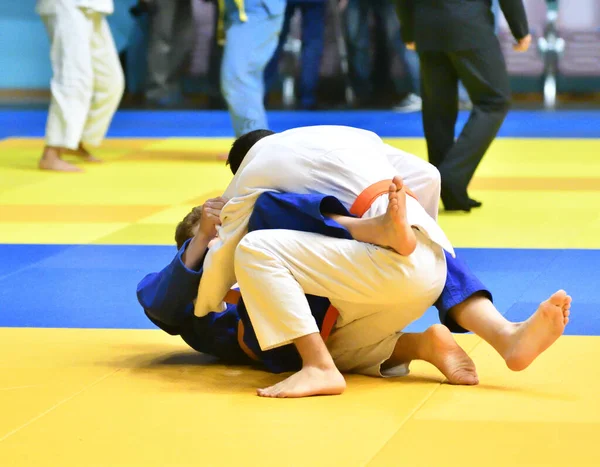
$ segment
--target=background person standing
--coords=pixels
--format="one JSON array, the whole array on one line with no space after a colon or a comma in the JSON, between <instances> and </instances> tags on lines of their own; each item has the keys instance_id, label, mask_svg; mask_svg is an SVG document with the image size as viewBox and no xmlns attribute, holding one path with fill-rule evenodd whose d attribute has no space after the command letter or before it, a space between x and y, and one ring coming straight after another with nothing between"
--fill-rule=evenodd
<instances>
[{"instance_id":1,"label":"background person standing","mask_svg":"<svg viewBox=\"0 0 600 467\"><path fill-rule=\"evenodd\" d=\"M491 10L492 0L397 0L398 12L402 27L402 37L408 48L416 48L419 55L421 67L421 88L423 104L423 126L428 149L429 161L439 169L442 179L441 197L446 211L467 211L482 204L468 197L467 188L477 167L496 135L508 111L510 104L510 89L507 69L495 30L494 16ZM516 51L526 51L531 43L525 11L522 0L500 0L500 5L517 43L514 47ZM470 116L460 135L455 141L454 133L458 112L458 80L463 83L473 104Z\"/></svg>"}]
</instances>

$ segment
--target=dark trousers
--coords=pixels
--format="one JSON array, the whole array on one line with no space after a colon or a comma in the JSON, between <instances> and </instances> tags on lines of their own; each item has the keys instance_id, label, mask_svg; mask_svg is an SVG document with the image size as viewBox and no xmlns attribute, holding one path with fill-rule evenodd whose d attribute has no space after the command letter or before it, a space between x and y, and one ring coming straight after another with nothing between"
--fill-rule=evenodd
<instances>
[{"instance_id":1,"label":"dark trousers","mask_svg":"<svg viewBox=\"0 0 600 467\"><path fill-rule=\"evenodd\" d=\"M193 38L194 34L192 4L191 0L155 0L156 10L150 17L149 40L147 69L146 98L153 101L162 101L177 100L181 92L181 79L184 66L193 46Z\"/></svg>"},{"instance_id":2,"label":"dark trousers","mask_svg":"<svg viewBox=\"0 0 600 467\"><path fill-rule=\"evenodd\" d=\"M283 25L277 49L265 70L265 87L268 92L274 85L277 80L279 61L283 47L290 31L290 24L296 10L300 10L302 15L301 38L302 43L301 60L301 67L299 85L299 91L301 107L307 109L314 107L316 103L316 91L320 77L320 67L324 44L324 37L326 6L325 2L306 2L289 0L287 6Z\"/></svg>"},{"instance_id":3,"label":"dark trousers","mask_svg":"<svg viewBox=\"0 0 600 467\"><path fill-rule=\"evenodd\" d=\"M478 165L495 137L508 111L510 104L510 89L506 65L498 42L489 48L447 52L441 51L424 51L419 53L421 66L421 85L423 104L423 124L428 150L429 161L440 170L442 182L442 201L447 210L469 210L468 186ZM473 104L473 109L467 122L461 133L455 141L454 136L458 110L458 80L463 82Z\"/></svg>"},{"instance_id":4,"label":"dark trousers","mask_svg":"<svg viewBox=\"0 0 600 467\"><path fill-rule=\"evenodd\" d=\"M353 86L359 100L368 102L373 94L373 83L371 77L373 65L369 13L373 13L377 30L384 36L387 55L388 70L395 53L400 58L404 72L410 78L411 86L410 92L419 94L419 66L418 59L415 53L407 50L401 38L400 25L396 12L395 3L391 0L349 0L344 15L345 36L348 48L350 71ZM397 91L401 93L405 91L402 80L393 78L394 85Z\"/></svg>"}]
</instances>

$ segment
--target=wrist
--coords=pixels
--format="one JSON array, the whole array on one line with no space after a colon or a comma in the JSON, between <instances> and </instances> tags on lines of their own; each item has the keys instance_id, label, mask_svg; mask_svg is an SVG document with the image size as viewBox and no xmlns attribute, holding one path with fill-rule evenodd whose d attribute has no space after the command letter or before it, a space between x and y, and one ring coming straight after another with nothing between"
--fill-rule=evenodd
<instances>
[{"instance_id":1,"label":"wrist","mask_svg":"<svg viewBox=\"0 0 600 467\"><path fill-rule=\"evenodd\" d=\"M188 244L182 255L182 260L186 267L191 269L195 269L199 266L203 259L209 243L211 239L209 236L199 232Z\"/></svg>"}]
</instances>

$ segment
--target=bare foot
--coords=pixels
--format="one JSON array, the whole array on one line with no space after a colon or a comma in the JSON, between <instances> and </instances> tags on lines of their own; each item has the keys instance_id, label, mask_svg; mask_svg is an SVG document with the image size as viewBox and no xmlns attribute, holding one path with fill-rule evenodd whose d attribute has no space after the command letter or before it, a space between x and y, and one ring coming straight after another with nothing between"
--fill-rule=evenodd
<instances>
[{"instance_id":1,"label":"bare foot","mask_svg":"<svg viewBox=\"0 0 600 467\"><path fill-rule=\"evenodd\" d=\"M393 249L401 255L408 256L413 253L416 247L416 237L412 227L408 224L406 214L406 194L403 188L403 181L399 176L395 176L389 188L389 204L386 213L373 219L375 231L377 238L377 244L389 247Z\"/></svg>"},{"instance_id":2,"label":"bare foot","mask_svg":"<svg viewBox=\"0 0 600 467\"><path fill-rule=\"evenodd\" d=\"M474 362L461 347L457 344L448 328L440 324L435 324L428 328L424 333L424 338L426 342L424 350L424 359L438 368L438 370L444 374L450 384L459 385L477 385L479 381Z\"/></svg>"},{"instance_id":3,"label":"bare foot","mask_svg":"<svg viewBox=\"0 0 600 467\"><path fill-rule=\"evenodd\" d=\"M81 142L76 150L66 149L65 153L79 157L86 162L98 163L103 161L102 160L94 156L84 147Z\"/></svg>"},{"instance_id":4,"label":"bare foot","mask_svg":"<svg viewBox=\"0 0 600 467\"><path fill-rule=\"evenodd\" d=\"M61 150L57 148L51 147L46 147L42 157L38 164L38 167L43 170L48 170L64 172L83 172L83 170L61 159Z\"/></svg>"},{"instance_id":5,"label":"bare foot","mask_svg":"<svg viewBox=\"0 0 600 467\"><path fill-rule=\"evenodd\" d=\"M306 366L296 373L279 383L267 388L257 390L257 394L262 397L283 398L296 398L320 395L337 395L342 394L346 387L346 383L342 375L335 367L324 370L316 367Z\"/></svg>"},{"instance_id":6,"label":"bare foot","mask_svg":"<svg viewBox=\"0 0 600 467\"><path fill-rule=\"evenodd\" d=\"M509 346L504 356L507 366L514 371L520 371L526 368L543 352L548 348L563 334L565 327L569 320L571 299L564 290L559 290L547 300L541 303L536 311L527 321L516 324L509 340Z\"/></svg>"}]
</instances>

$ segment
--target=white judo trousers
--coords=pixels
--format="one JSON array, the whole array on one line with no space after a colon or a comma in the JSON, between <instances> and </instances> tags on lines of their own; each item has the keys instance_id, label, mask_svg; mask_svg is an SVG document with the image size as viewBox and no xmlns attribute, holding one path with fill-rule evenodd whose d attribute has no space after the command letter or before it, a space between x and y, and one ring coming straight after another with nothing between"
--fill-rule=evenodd
<instances>
[{"instance_id":1,"label":"white judo trousers","mask_svg":"<svg viewBox=\"0 0 600 467\"><path fill-rule=\"evenodd\" d=\"M76 149L81 142L87 145L98 146L103 140L124 92L124 78L115 44L105 15L112 13L112 1L100 0L39 0L36 10L41 16L47 29L51 45L50 54L53 74L51 82L51 100L46 129L46 145Z\"/></svg>"},{"instance_id":2,"label":"white judo trousers","mask_svg":"<svg viewBox=\"0 0 600 467\"><path fill-rule=\"evenodd\" d=\"M381 375L380 366L391 356L402 329L423 315L441 294L446 278L445 258L441 247L417 230L417 249L407 258L390 250L361 242L327 237L317 234L284 230L261 230L247 234L238 245L235 261L235 271L251 321L262 349L266 350L290 343L295 339L319 331L305 296L309 294L327 297L340 313L334 329L327 342L327 346L338 368L344 372L353 372L376 376ZM392 369L393 376L406 373L406 367Z\"/></svg>"},{"instance_id":3,"label":"white judo trousers","mask_svg":"<svg viewBox=\"0 0 600 467\"><path fill-rule=\"evenodd\" d=\"M204 264L204 273L200 286L196 314L202 317L206 310L218 310L220 300L227 290L222 288L212 297L205 296L203 288L222 287L236 276L261 347L265 350L287 344L298 337L319 331L303 294L307 293L328 297L341 314L327 344L340 370L380 375L379 365L391 355L401 329L422 315L440 295L446 279L446 267L442 246L453 254L451 245L435 221L439 199L439 174L435 168L416 157L386 145L373 133L346 127L312 127L298 129L265 138L252 148L224 196L239 195L224 207L218 245L210 250ZM244 237L247 218L259 193L272 190L302 193L331 193L349 208L364 189L376 182L391 178L396 174L403 176L406 184L426 204L428 213L412 198L407 198L407 212L410 223L418 228L416 252L406 258L387 249L354 241L329 238L314 234L279 230L253 232ZM377 216L387 209L387 196L383 195L376 200L365 216ZM235 274L228 270L227 252L235 251Z\"/></svg>"}]
</instances>

